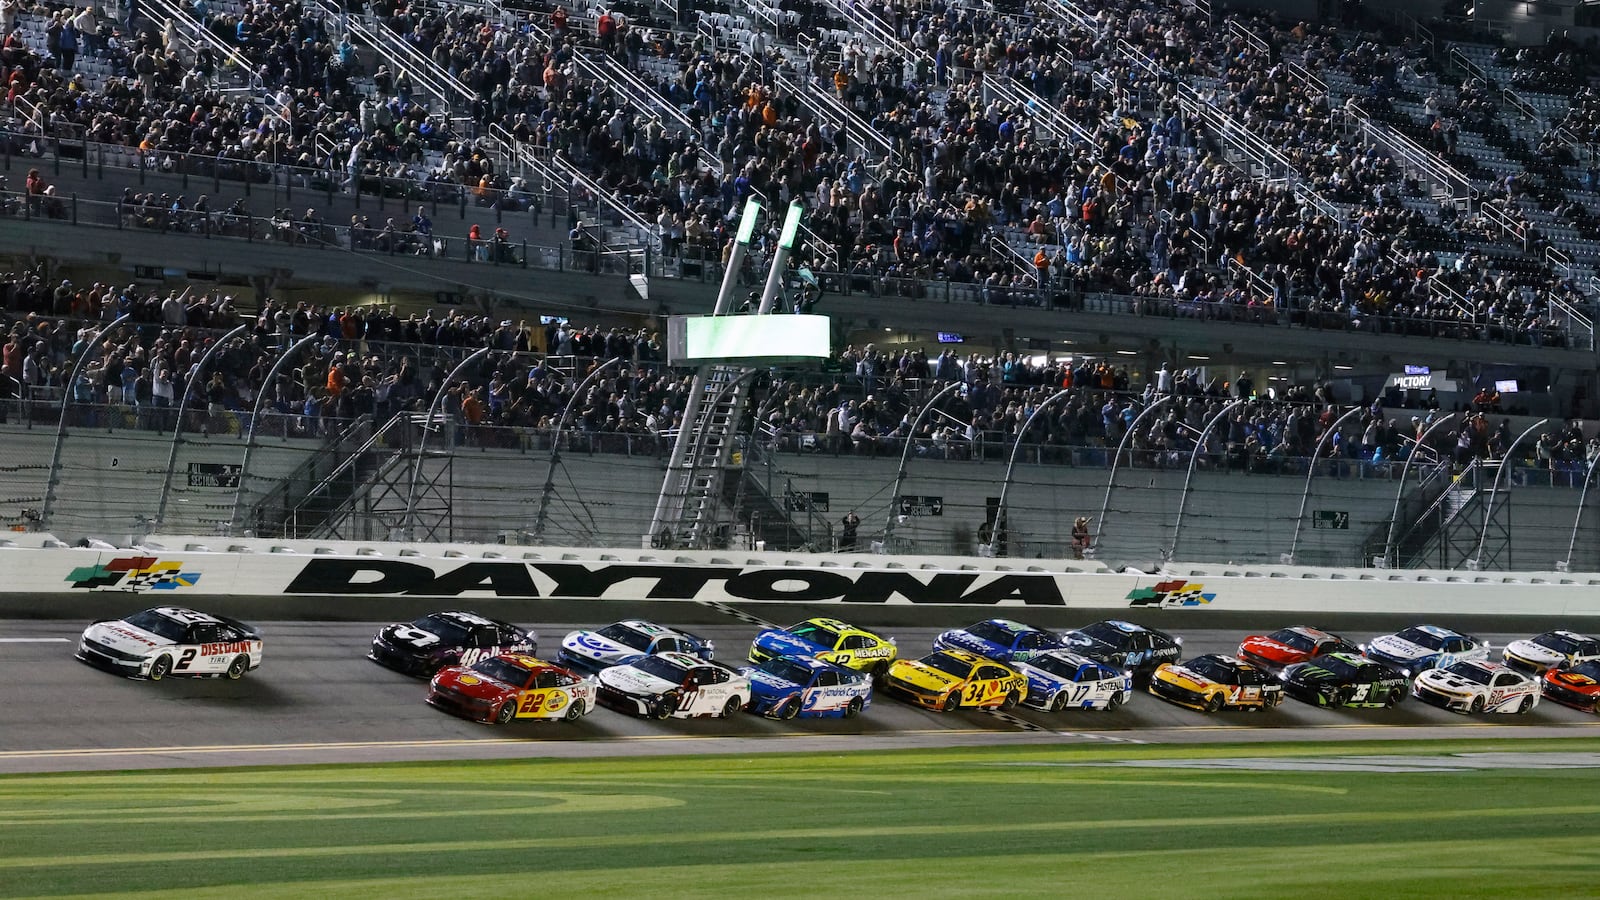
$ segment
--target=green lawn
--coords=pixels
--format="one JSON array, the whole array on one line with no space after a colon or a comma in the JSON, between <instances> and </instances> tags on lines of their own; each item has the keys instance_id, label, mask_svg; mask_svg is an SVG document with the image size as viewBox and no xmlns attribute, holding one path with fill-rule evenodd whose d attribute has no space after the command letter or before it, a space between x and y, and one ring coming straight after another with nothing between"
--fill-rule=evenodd
<instances>
[{"instance_id":1,"label":"green lawn","mask_svg":"<svg viewBox=\"0 0 1600 900\"><path fill-rule=\"evenodd\" d=\"M973 750L265 768L0 778L0 897L139 892L154 897L321 897L814 896L821 893L865 896L1362 897L1582 897L1600 892L1600 843L1592 837L1600 808L1600 769L1513 769L1435 773L1273 772L1119 768L1095 763L1141 758L1596 750L1594 740L1177 747L1006 748Z\"/></svg>"}]
</instances>

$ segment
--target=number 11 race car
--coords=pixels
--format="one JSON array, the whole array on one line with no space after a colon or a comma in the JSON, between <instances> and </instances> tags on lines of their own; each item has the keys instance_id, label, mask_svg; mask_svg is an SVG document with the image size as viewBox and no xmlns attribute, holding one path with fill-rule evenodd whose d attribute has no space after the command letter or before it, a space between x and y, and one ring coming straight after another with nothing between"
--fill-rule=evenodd
<instances>
[{"instance_id":1,"label":"number 11 race car","mask_svg":"<svg viewBox=\"0 0 1600 900\"><path fill-rule=\"evenodd\" d=\"M471 666L454 666L443 669L432 679L427 702L439 709L481 722L505 725L517 718L577 720L594 709L596 688L593 681L528 655L507 653L482 660Z\"/></svg>"},{"instance_id":2,"label":"number 11 race car","mask_svg":"<svg viewBox=\"0 0 1600 900\"><path fill-rule=\"evenodd\" d=\"M235 680L261 665L263 644L257 629L236 620L176 607L158 607L136 613L124 619L96 622L84 631L76 655L81 661L114 673L158 681L170 675L224 677Z\"/></svg>"}]
</instances>

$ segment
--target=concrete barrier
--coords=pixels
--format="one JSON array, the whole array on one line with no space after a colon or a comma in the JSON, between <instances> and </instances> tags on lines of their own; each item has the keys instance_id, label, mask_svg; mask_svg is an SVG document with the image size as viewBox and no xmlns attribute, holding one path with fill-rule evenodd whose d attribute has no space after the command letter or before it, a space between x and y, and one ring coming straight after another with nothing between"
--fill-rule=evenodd
<instances>
[{"instance_id":1,"label":"concrete barrier","mask_svg":"<svg viewBox=\"0 0 1600 900\"><path fill-rule=\"evenodd\" d=\"M369 605L374 601L466 600L658 601L865 606L944 606L1094 610L1106 613L1148 610L1278 612L1314 620L1321 615L1353 613L1413 613L1419 615L1600 616L1600 574L1451 572L1175 565L1157 573L1111 572L1091 562L920 557L552 548L216 539L163 536L159 542L126 549L47 546L0 546L0 615L20 612L16 601L27 596L30 604L140 598L139 603L184 605L222 598Z\"/></svg>"}]
</instances>

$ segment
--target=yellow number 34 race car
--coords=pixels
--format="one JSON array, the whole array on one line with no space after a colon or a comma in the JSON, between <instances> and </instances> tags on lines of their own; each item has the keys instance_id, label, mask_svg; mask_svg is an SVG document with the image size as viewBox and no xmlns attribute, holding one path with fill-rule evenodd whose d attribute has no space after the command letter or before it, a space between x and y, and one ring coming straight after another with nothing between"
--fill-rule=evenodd
<instances>
[{"instance_id":1,"label":"yellow number 34 race car","mask_svg":"<svg viewBox=\"0 0 1600 900\"><path fill-rule=\"evenodd\" d=\"M1027 691L1027 678L1006 665L963 651L945 650L932 653L919 660L900 660L891 665L881 687L888 692L925 708L947 712L961 707L1011 709L1025 698Z\"/></svg>"},{"instance_id":2,"label":"yellow number 34 race car","mask_svg":"<svg viewBox=\"0 0 1600 900\"><path fill-rule=\"evenodd\" d=\"M1176 704L1209 713L1217 712L1225 708L1240 709L1270 709L1283 701L1282 685L1264 670L1229 656L1208 654L1177 664L1164 664L1156 669L1149 686L1150 693Z\"/></svg>"}]
</instances>

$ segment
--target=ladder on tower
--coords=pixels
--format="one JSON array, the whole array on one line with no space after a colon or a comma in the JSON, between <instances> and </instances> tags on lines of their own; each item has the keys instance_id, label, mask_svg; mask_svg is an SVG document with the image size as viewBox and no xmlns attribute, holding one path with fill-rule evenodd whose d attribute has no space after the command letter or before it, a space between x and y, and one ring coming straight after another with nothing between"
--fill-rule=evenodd
<instances>
[{"instance_id":1,"label":"ladder on tower","mask_svg":"<svg viewBox=\"0 0 1600 900\"><path fill-rule=\"evenodd\" d=\"M736 431L748 398L751 369L724 365L703 366L696 375L659 496L648 539L654 548L707 548L716 536L718 508Z\"/></svg>"}]
</instances>

